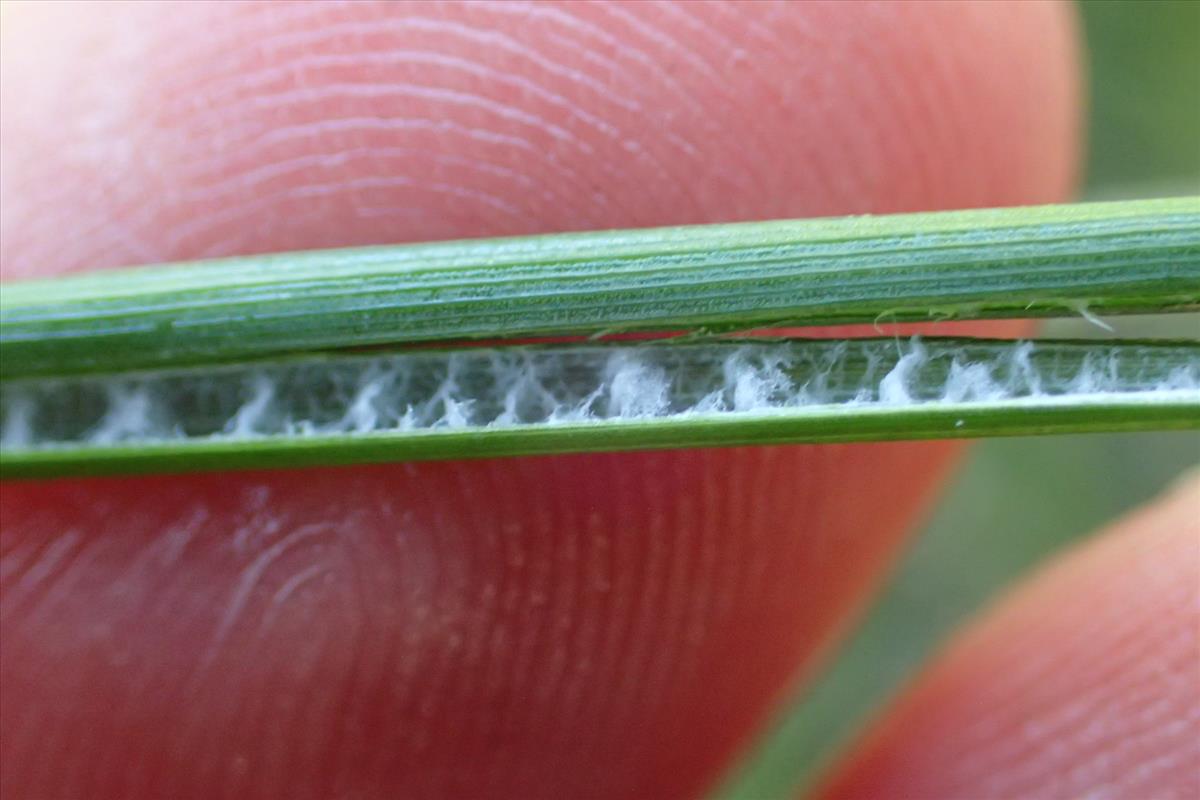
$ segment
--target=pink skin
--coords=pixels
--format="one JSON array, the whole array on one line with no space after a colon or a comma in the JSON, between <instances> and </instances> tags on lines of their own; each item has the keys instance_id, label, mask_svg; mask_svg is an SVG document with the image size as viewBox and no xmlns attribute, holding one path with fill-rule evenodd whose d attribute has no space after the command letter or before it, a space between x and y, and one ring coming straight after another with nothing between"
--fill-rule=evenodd
<instances>
[{"instance_id":1,"label":"pink skin","mask_svg":"<svg viewBox=\"0 0 1200 800\"><path fill-rule=\"evenodd\" d=\"M699 793L852 619L949 465L955 447L933 444L758 448L4 485L0 539L0 791L27 797L683 797ZM0 53L0 268L7 279L123 264L325 246L659 224L1048 202L1068 196L1076 160L1079 85L1073 12L1059 3L843 4L455 5L31 4L5 8Z\"/></svg>"},{"instance_id":2,"label":"pink skin","mask_svg":"<svg viewBox=\"0 0 1200 800\"><path fill-rule=\"evenodd\" d=\"M1062 797L1200 798L1200 476L1194 476L1153 506L1139 511L1040 571L963 633L881 720L819 795L824 798Z\"/></svg>"}]
</instances>

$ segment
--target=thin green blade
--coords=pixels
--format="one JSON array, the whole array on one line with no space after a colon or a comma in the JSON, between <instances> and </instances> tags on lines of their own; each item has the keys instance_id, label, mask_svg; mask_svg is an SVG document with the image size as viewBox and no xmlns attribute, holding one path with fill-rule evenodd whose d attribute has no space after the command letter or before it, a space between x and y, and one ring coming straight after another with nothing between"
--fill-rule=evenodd
<instances>
[{"instance_id":1,"label":"thin green blade","mask_svg":"<svg viewBox=\"0 0 1200 800\"><path fill-rule=\"evenodd\" d=\"M791 339L625 344L573 344L309 356L223 366L3 381L0 385L0 474L15 477L265 467L669 447L966 437L1200 426L1200 343L880 339L823 340Z\"/></svg>"},{"instance_id":2,"label":"thin green blade","mask_svg":"<svg viewBox=\"0 0 1200 800\"><path fill-rule=\"evenodd\" d=\"M755 327L955 318L1016 317L1185 310L1200 306L1200 198L606 232L274 255L108 272L5 286L0 294L0 370L5 377L223 362L332 348L425 341L591 334L631 330L743 329Z\"/></svg>"}]
</instances>

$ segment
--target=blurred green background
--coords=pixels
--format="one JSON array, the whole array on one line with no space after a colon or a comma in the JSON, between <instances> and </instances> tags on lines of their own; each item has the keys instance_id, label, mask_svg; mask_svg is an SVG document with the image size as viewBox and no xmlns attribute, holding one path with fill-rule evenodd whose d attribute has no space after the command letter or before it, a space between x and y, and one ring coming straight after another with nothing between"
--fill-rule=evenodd
<instances>
[{"instance_id":1,"label":"blurred green background","mask_svg":"<svg viewBox=\"0 0 1200 800\"><path fill-rule=\"evenodd\" d=\"M777 727L737 784L740 797L775 797L802 777L810 777L868 720L961 622L1037 563L1157 493L1200 459L1200 433L1158 433L989 440L976 445L924 531L916 538L862 624L836 656L816 685L780 716ZM1200 0L1094 0L1079 4L1089 59L1089 147L1082 199L1118 199L1200 193ZM1118 336L1190 337L1200 336L1200 315L1108 319ZM1082 320L1058 320L1044 326L1044 335L1107 338L1114 335Z\"/></svg>"}]
</instances>

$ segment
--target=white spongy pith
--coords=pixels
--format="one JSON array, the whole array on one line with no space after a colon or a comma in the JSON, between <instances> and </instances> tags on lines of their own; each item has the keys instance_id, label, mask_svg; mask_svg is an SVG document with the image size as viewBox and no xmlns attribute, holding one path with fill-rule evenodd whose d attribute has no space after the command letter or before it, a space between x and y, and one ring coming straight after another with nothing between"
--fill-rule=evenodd
<instances>
[{"instance_id":1,"label":"white spongy pith","mask_svg":"<svg viewBox=\"0 0 1200 800\"><path fill-rule=\"evenodd\" d=\"M448 430L726 415L772 414L816 406L896 407L1012 401L1047 402L1122 394L1153 399L1200 393L1200 362L1186 354L1166 363L1149 347L1110 347L1099 354L1026 342L993 344L914 340L904 343L887 340L752 342L741 344L677 344L469 349L284 361L271 364L104 377L7 382L0 387L0 444L11 449L78 444L105 445L131 442Z\"/></svg>"}]
</instances>

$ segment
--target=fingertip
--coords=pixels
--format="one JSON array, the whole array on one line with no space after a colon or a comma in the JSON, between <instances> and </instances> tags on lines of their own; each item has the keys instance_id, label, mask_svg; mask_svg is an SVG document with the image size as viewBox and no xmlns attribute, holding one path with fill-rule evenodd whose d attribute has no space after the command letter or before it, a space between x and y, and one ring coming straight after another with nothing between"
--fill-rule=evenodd
<instances>
[{"instance_id":1,"label":"fingertip","mask_svg":"<svg viewBox=\"0 0 1200 800\"><path fill-rule=\"evenodd\" d=\"M831 798L906 797L1190 797L1200 791L1200 531L1200 476L1193 475L1160 500L1060 559L1019 588L957 639L836 771L819 796Z\"/></svg>"},{"instance_id":2,"label":"fingertip","mask_svg":"<svg viewBox=\"0 0 1200 800\"><path fill-rule=\"evenodd\" d=\"M39 753L37 764L7 755L7 785L50 793L199 796L210 779L255 795L298 796L355 785L428 794L450 785L479 796L671 796L697 793L861 602L949 462L944 443L630 454L236 476L58 483L6 493L6 546L19 555L4 591L31 598L7 618L3 668L28 691L2 709L7 753ZM0 270L6 278L250 252L546 231L1056 201L1071 189L1077 111L1074 32L1067 5L1029 4L197 4L33 4L0 30L3 166L0 170ZM221 677L197 685L188 675L210 639L224 642ZM136 673L113 665L113 652L139 653ZM191 547L200 553L159 569L159 558ZM127 773L119 754L151 771Z\"/></svg>"}]
</instances>

